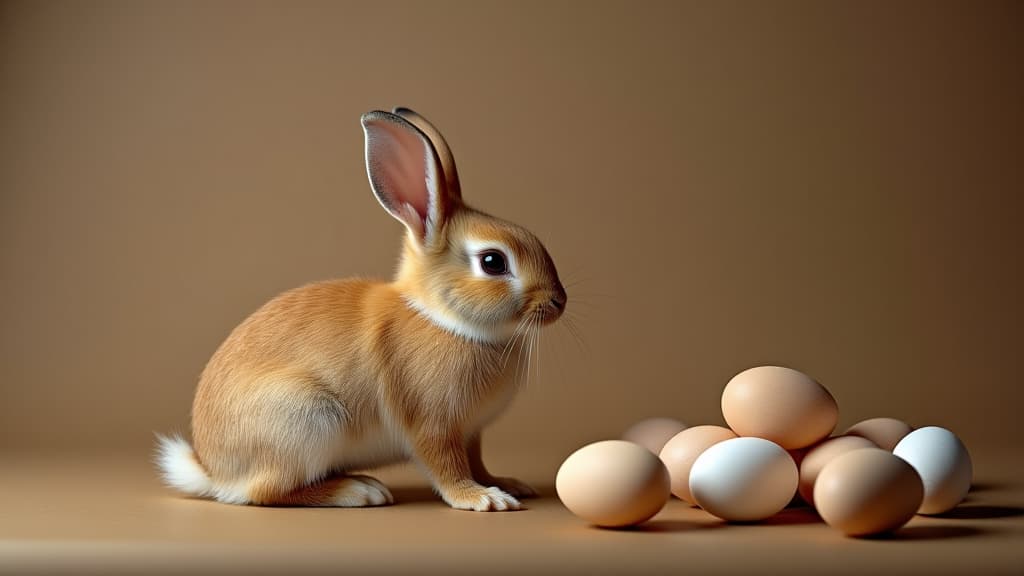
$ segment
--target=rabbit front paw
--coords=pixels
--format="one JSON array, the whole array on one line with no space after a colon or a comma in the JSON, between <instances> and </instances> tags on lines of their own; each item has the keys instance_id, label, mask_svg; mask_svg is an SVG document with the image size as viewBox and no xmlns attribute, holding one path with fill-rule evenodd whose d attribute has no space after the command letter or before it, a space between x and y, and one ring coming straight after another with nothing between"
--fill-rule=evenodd
<instances>
[{"instance_id":1,"label":"rabbit front paw","mask_svg":"<svg viewBox=\"0 0 1024 576\"><path fill-rule=\"evenodd\" d=\"M521 509L521 504L515 497L497 487L485 487L475 483L447 490L443 494L444 500L453 508L462 510L485 511L509 511Z\"/></svg>"},{"instance_id":2,"label":"rabbit front paw","mask_svg":"<svg viewBox=\"0 0 1024 576\"><path fill-rule=\"evenodd\" d=\"M537 496L537 492L529 485L515 478L509 477L490 477L481 481L482 484L495 487L517 498L528 498Z\"/></svg>"}]
</instances>

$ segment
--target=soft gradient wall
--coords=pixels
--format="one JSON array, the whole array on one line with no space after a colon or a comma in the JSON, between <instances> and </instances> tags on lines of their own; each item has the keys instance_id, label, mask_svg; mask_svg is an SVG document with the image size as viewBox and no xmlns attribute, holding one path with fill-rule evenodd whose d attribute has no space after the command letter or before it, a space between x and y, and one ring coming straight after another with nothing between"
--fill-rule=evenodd
<instances>
[{"instance_id":1,"label":"soft gradient wall","mask_svg":"<svg viewBox=\"0 0 1024 576\"><path fill-rule=\"evenodd\" d=\"M778 363L802 369L829 387L840 402L841 426L880 414L951 427L973 447L1019 442L1022 400L1022 203L1024 154L1022 4L1014 2L6 2L0 5L0 359L0 449L24 451L147 451L154 431L186 430L192 393L203 364L234 325L278 291L317 279L354 275L389 276L403 229L380 209L366 182L359 115L370 109L406 104L438 123L454 148L468 201L529 227L545 240L571 290L569 307L586 342L580 347L560 325L547 331L534 379L489 436L488 459L554 466L582 441L615 435L636 418L667 413L691 423L720 423L719 392L730 376L754 364Z\"/></svg>"}]
</instances>

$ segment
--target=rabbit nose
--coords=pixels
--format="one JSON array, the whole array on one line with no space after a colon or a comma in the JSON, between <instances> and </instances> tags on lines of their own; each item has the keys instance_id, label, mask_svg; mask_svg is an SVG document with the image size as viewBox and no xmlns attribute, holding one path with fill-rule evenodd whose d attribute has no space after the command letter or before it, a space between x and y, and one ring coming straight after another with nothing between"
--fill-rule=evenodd
<instances>
[{"instance_id":1,"label":"rabbit nose","mask_svg":"<svg viewBox=\"0 0 1024 576\"><path fill-rule=\"evenodd\" d=\"M564 310L565 306L567 302L567 296L565 291L561 284L557 284L555 288L555 295L551 299L551 303L554 307L560 311Z\"/></svg>"}]
</instances>

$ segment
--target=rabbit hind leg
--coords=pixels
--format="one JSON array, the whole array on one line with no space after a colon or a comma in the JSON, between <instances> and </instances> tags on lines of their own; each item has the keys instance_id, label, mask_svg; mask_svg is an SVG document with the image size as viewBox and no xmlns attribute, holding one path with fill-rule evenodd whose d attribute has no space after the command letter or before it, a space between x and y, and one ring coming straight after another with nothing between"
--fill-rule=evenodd
<instances>
[{"instance_id":1,"label":"rabbit hind leg","mask_svg":"<svg viewBox=\"0 0 1024 576\"><path fill-rule=\"evenodd\" d=\"M392 494L381 482L369 476L357 475L349 476L339 475L294 488L290 487L289 483L281 482L279 477L266 476L250 484L247 497L251 504L267 506L316 506L361 507L386 505L394 502Z\"/></svg>"},{"instance_id":2,"label":"rabbit hind leg","mask_svg":"<svg viewBox=\"0 0 1024 576\"><path fill-rule=\"evenodd\" d=\"M341 437L348 414L344 406L317 380L309 375L273 373L257 381L243 403L237 405L231 419L238 426L218 438L216 457L210 459L216 466L214 478L232 480L218 483L216 498L223 502L272 506L372 506L390 503L393 499L386 487L370 477L339 474L331 461L331 450Z\"/></svg>"}]
</instances>

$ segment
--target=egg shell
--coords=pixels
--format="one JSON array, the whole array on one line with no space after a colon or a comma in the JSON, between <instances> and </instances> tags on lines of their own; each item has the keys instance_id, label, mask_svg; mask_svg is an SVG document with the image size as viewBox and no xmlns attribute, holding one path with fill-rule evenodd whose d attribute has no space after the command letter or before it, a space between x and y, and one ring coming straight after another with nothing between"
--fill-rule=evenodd
<instances>
[{"instance_id":1,"label":"egg shell","mask_svg":"<svg viewBox=\"0 0 1024 576\"><path fill-rule=\"evenodd\" d=\"M807 447L826 437L833 431L838 419L838 406L832 395L820 384L805 374L789 368L774 366L762 366L746 370L733 377L724 389L721 402L723 415L730 428L740 436L751 436L770 440L789 450Z\"/></svg>"},{"instance_id":2,"label":"egg shell","mask_svg":"<svg viewBox=\"0 0 1024 576\"><path fill-rule=\"evenodd\" d=\"M556 491L563 504L577 516L595 525L606 527L622 527L641 523L654 516L666 503L670 494L669 473L660 459L642 446L622 440L609 440L589 444L572 453L562 464L556 476Z\"/></svg>"},{"instance_id":3,"label":"egg shell","mask_svg":"<svg viewBox=\"0 0 1024 576\"><path fill-rule=\"evenodd\" d=\"M871 441L879 447L886 450L892 451L899 441L912 431L912 427L905 422L893 418L881 417L869 419L856 423L844 432L843 436L857 436L865 438Z\"/></svg>"},{"instance_id":4,"label":"egg shell","mask_svg":"<svg viewBox=\"0 0 1024 576\"><path fill-rule=\"evenodd\" d=\"M691 493L697 504L710 513L722 519L733 521L757 521L771 516L782 510L792 499L796 491L798 480L797 468L791 457L782 447L765 439L749 437L741 437L722 441L712 446L699 455L691 468L689 486Z\"/></svg>"},{"instance_id":5,"label":"egg shell","mask_svg":"<svg viewBox=\"0 0 1024 576\"><path fill-rule=\"evenodd\" d=\"M709 425L690 427L680 432L671 438L663 447L659 456L666 466L669 472L671 480L671 490L674 495L691 504L696 504L689 489L689 477L692 466L697 457L708 448L719 442L738 437L734 432L724 427Z\"/></svg>"},{"instance_id":6,"label":"egg shell","mask_svg":"<svg viewBox=\"0 0 1024 576\"><path fill-rule=\"evenodd\" d=\"M843 436L828 439L816 445L807 452L799 466L799 492L804 501L813 505L813 487L820 472L828 462L842 454L858 449L878 447L868 439L854 436Z\"/></svg>"},{"instance_id":7,"label":"egg shell","mask_svg":"<svg viewBox=\"0 0 1024 576\"><path fill-rule=\"evenodd\" d=\"M924 488L921 479L912 466L889 452L878 448L861 448L839 455L826 464L817 477L813 496L818 512L826 523L850 536L864 536L888 532L898 529L913 517L923 498Z\"/></svg>"},{"instance_id":8,"label":"egg shell","mask_svg":"<svg viewBox=\"0 0 1024 576\"><path fill-rule=\"evenodd\" d=\"M673 418L658 417L643 420L631 425L622 435L621 439L638 444L647 448L655 455L659 454L666 442L681 431L687 428L685 424Z\"/></svg>"},{"instance_id":9,"label":"egg shell","mask_svg":"<svg viewBox=\"0 0 1024 576\"><path fill-rule=\"evenodd\" d=\"M929 426L915 430L902 439L893 450L893 454L905 460L916 469L924 484L924 498L918 511L921 514L940 514L953 508L962 501L970 489L973 473L973 465L969 454L963 442L952 432L944 428L933 426Z\"/></svg>"}]
</instances>

